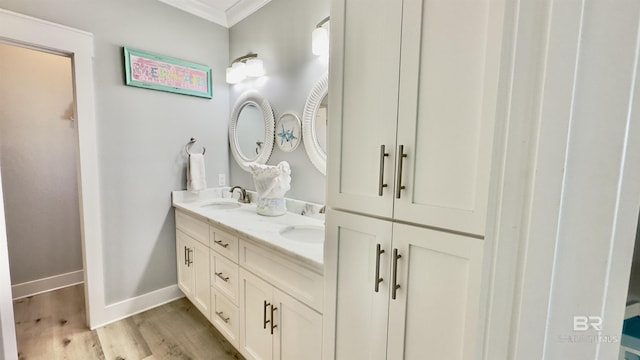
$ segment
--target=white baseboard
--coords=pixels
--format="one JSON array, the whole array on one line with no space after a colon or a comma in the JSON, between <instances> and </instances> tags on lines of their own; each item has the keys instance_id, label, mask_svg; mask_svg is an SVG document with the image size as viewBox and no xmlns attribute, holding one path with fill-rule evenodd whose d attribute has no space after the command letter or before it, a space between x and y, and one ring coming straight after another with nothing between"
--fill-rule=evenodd
<instances>
[{"instance_id":1,"label":"white baseboard","mask_svg":"<svg viewBox=\"0 0 640 360\"><path fill-rule=\"evenodd\" d=\"M76 285L84 282L84 270L79 270L77 271L71 272L50 277L14 285L12 287L13 300L15 300L66 287Z\"/></svg>"},{"instance_id":2,"label":"white baseboard","mask_svg":"<svg viewBox=\"0 0 640 360\"><path fill-rule=\"evenodd\" d=\"M92 330L126 318L162 305L167 303L184 297L184 295L177 285L173 285L142 295L119 302L112 304L106 306L98 324L92 326Z\"/></svg>"}]
</instances>

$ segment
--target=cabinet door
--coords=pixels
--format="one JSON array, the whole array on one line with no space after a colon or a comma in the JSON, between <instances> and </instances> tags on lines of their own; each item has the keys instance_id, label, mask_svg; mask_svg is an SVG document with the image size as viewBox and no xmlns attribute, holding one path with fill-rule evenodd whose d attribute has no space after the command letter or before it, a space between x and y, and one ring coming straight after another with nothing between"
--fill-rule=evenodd
<instances>
[{"instance_id":1,"label":"cabinet door","mask_svg":"<svg viewBox=\"0 0 640 360\"><path fill-rule=\"evenodd\" d=\"M275 330L273 339L274 343L274 359L281 360L322 360L322 315L301 303L290 296L274 288L274 302L277 308L274 316L277 327Z\"/></svg>"},{"instance_id":2,"label":"cabinet door","mask_svg":"<svg viewBox=\"0 0 640 360\"><path fill-rule=\"evenodd\" d=\"M191 256L193 272L193 285L194 283L192 302L209 320L211 315L210 304L210 277L209 254L209 248L198 241L194 240L191 243Z\"/></svg>"},{"instance_id":3,"label":"cabinet door","mask_svg":"<svg viewBox=\"0 0 640 360\"><path fill-rule=\"evenodd\" d=\"M273 295L273 291L271 285L247 271L241 268L240 273L240 350L243 356L248 359L265 360L272 359L273 349L272 345L271 322L271 308Z\"/></svg>"},{"instance_id":4,"label":"cabinet door","mask_svg":"<svg viewBox=\"0 0 640 360\"><path fill-rule=\"evenodd\" d=\"M329 204L335 208L363 212L388 217L392 215L393 200L392 196L397 114L402 6L402 1L372 0L333 0L331 10L331 64L329 78L328 156L327 169ZM389 156L382 158L384 170L381 175L380 146L385 145ZM380 177L387 185L379 196Z\"/></svg>"},{"instance_id":5,"label":"cabinet door","mask_svg":"<svg viewBox=\"0 0 640 360\"><path fill-rule=\"evenodd\" d=\"M504 0L405 0L403 14L397 146L403 145L406 156L403 160L402 185L406 187L394 204L394 218L474 234L484 234L494 122L496 114L498 81L499 77L504 6Z\"/></svg>"},{"instance_id":6,"label":"cabinet door","mask_svg":"<svg viewBox=\"0 0 640 360\"><path fill-rule=\"evenodd\" d=\"M189 299L191 299L193 295L193 272L189 262L189 250L191 247L191 241L189 237L181 231L177 229L176 234L176 246L177 264L178 286Z\"/></svg>"},{"instance_id":7,"label":"cabinet door","mask_svg":"<svg viewBox=\"0 0 640 360\"><path fill-rule=\"evenodd\" d=\"M362 216L332 211L328 211L326 227L327 234L325 248L325 289L327 296L325 311L326 326L324 335L327 339L324 350L328 354L324 358L341 360L362 359L385 359L386 352L390 275L391 236L392 226L390 222ZM378 256L378 244L383 252ZM376 291L377 278L381 280ZM332 339L336 344L330 344ZM335 357L330 355L335 352Z\"/></svg>"},{"instance_id":8,"label":"cabinet door","mask_svg":"<svg viewBox=\"0 0 640 360\"><path fill-rule=\"evenodd\" d=\"M470 360L474 358L478 323L480 282L483 247L483 240L399 224L394 224L393 249L401 256L396 263L398 289L395 298L391 297L389 311L388 359L425 359ZM392 259L392 277L394 268Z\"/></svg>"}]
</instances>

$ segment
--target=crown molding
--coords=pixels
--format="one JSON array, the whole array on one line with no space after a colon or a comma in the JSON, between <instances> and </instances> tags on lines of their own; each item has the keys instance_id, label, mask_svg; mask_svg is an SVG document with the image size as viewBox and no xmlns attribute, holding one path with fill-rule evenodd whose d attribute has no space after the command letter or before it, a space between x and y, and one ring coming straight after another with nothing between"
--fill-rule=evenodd
<instances>
[{"instance_id":1,"label":"crown molding","mask_svg":"<svg viewBox=\"0 0 640 360\"><path fill-rule=\"evenodd\" d=\"M250 15L272 0L239 0L236 4L225 10L208 5L198 0L159 0L159 1L212 22L222 26L228 28L234 25Z\"/></svg>"}]
</instances>

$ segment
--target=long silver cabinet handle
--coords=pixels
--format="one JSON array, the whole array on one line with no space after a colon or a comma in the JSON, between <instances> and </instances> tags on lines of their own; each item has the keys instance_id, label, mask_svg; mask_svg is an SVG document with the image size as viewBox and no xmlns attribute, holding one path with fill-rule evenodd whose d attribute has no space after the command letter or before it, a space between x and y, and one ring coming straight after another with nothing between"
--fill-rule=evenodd
<instances>
[{"instance_id":1,"label":"long silver cabinet handle","mask_svg":"<svg viewBox=\"0 0 640 360\"><path fill-rule=\"evenodd\" d=\"M189 266L188 265L188 253L187 246L184 246L184 253L185 265Z\"/></svg>"},{"instance_id":2,"label":"long silver cabinet handle","mask_svg":"<svg viewBox=\"0 0 640 360\"><path fill-rule=\"evenodd\" d=\"M271 321L269 320L267 320L267 307L271 305L270 303L269 303L265 300L263 303L263 329L266 329L267 324Z\"/></svg>"},{"instance_id":3,"label":"long silver cabinet handle","mask_svg":"<svg viewBox=\"0 0 640 360\"><path fill-rule=\"evenodd\" d=\"M193 255L194 250L192 249L188 249L188 266L192 266L190 265L193 264L192 253Z\"/></svg>"},{"instance_id":4,"label":"long silver cabinet handle","mask_svg":"<svg viewBox=\"0 0 640 360\"><path fill-rule=\"evenodd\" d=\"M227 277L223 276L223 272L215 272L215 275L221 279L226 282L228 282L229 278L230 277Z\"/></svg>"},{"instance_id":5,"label":"long silver cabinet handle","mask_svg":"<svg viewBox=\"0 0 640 360\"><path fill-rule=\"evenodd\" d=\"M224 314L223 312L216 312L216 315L226 323L229 323L230 319L230 317L226 317L225 319Z\"/></svg>"},{"instance_id":6,"label":"long silver cabinet handle","mask_svg":"<svg viewBox=\"0 0 640 360\"><path fill-rule=\"evenodd\" d=\"M375 279L374 284L375 292L379 292L379 285L383 280L384 279L380 277L380 256L386 251L382 249L381 248L381 244L377 244L376 249L376 260Z\"/></svg>"},{"instance_id":7,"label":"long silver cabinet handle","mask_svg":"<svg viewBox=\"0 0 640 360\"><path fill-rule=\"evenodd\" d=\"M397 261L402 257L399 253L398 255L398 250L397 248L393 250L393 263L392 284L392 299L395 300L397 291L400 287L400 286L397 282Z\"/></svg>"},{"instance_id":8,"label":"long silver cabinet handle","mask_svg":"<svg viewBox=\"0 0 640 360\"><path fill-rule=\"evenodd\" d=\"M273 306L273 304L270 305L271 309L271 318L270 323L271 321L271 327L270 332L272 336L274 334L274 330L277 326L274 322L274 313L278 308Z\"/></svg>"},{"instance_id":9,"label":"long silver cabinet handle","mask_svg":"<svg viewBox=\"0 0 640 360\"><path fill-rule=\"evenodd\" d=\"M401 195L401 191L405 189L405 187L402 183L403 161L403 159L407 157L407 154L404 153L404 145L399 145L397 164L396 183L396 199L400 199Z\"/></svg>"},{"instance_id":10,"label":"long silver cabinet handle","mask_svg":"<svg viewBox=\"0 0 640 360\"><path fill-rule=\"evenodd\" d=\"M227 248L229 245L229 243L225 243L220 240L216 240L213 242L220 246L224 248Z\"/></svg>"},{"instance_id":11,"label":"long silver cabinet handle","mask_svg":"<svg viewBox=\"0 0 640 360\"><path fill-rule=\"evenodd\" d=\"M385 153L385 145L381 145L380 148L380 163L379 170L380 168L379 179L378 195L383 197L383 189L388 186L388 185L384 183L384 177L385 157L389 157L389 153Z\"/></svg>"}]
</instances>

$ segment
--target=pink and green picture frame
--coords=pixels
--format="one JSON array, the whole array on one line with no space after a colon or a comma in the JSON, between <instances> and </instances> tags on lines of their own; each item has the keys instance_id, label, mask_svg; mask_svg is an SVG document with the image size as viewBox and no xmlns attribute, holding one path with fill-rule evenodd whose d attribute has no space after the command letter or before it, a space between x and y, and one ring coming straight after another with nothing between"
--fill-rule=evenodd
<instances>
[{"instance_id":1,"label":"pink and green picture frame","mask_svg":"<svg viewBox=\"0 0 640 360\"><path fill-rule=\"evenodd\" d=\"M212 98L213 92L212 75L212 71L210 67L181 60L124 47L125 72L126 78L126 85L206 98Z\"/></svg>"}]
</instances>

